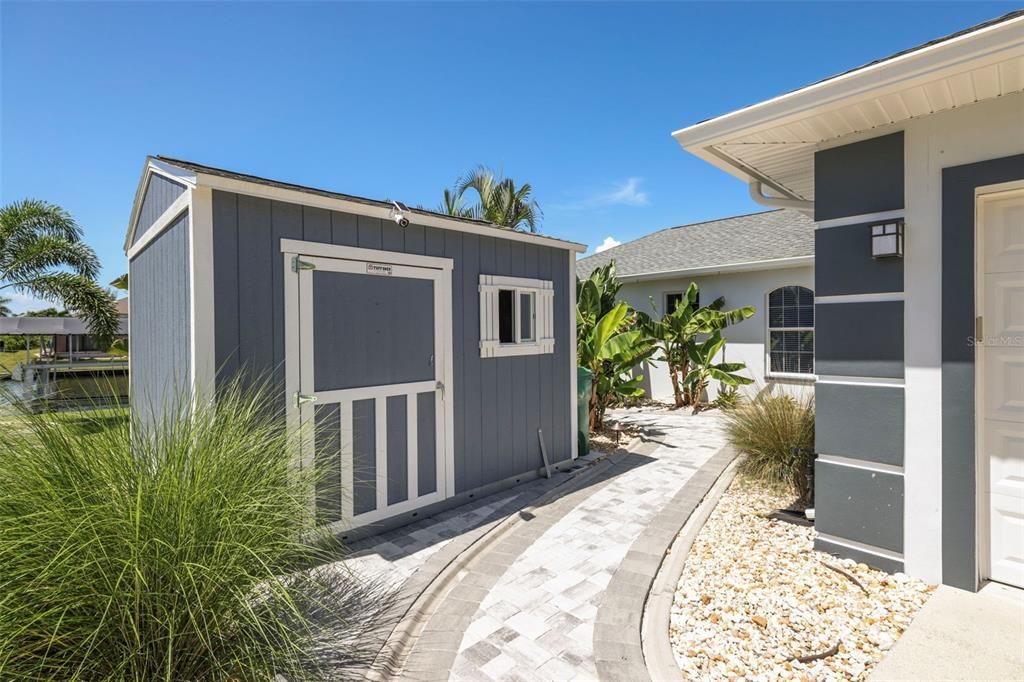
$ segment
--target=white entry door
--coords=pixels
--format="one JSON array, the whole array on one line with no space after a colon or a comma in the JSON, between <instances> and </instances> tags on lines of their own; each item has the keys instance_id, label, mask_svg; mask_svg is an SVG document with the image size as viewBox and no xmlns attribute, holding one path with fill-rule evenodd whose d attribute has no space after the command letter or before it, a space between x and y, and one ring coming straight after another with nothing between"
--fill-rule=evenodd
<instances>
[{"instance_id":1,"label":"white entry door","mask_svg":"<svg viewBox=\"0 0 1024 682\"><path fill-rule=\"evenodd\" d=\"M287 357L293 366L286 370L294 384L290 398L296 415L293 425L304 428L301 463L317 472L316 510L318 522L342 529L354 528L417 509L449 495L451 398L450 393L450 270L388 262L392 259L414 262L419 257L342 247L325 247L317 250L353 256L345 258L286 253L287 275L298 280L291 292L297 314L297 327L286 341L298 350ZM356 260L371 254L376 260Z\"/></svg>"},{"instance_id":2,"label":"white entry door","mask_svg":"<svg viewBox=\"0 0 1024 682\"><path fill-rule=\"evenodd\" d=\"M978 261L979 325L978 366L978 427L982 461L988 463L987 489L990 550L988 578L1024 588L1024 189L983 195L979 198L978 221L979 254Z\"/></svg>"}]
</instances>

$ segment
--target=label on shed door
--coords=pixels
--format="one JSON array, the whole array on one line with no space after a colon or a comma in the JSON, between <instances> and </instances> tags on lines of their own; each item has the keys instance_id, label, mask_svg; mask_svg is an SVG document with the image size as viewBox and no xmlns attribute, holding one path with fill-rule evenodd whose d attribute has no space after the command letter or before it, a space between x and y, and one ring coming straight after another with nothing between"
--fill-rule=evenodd
<instances>
[{"instance_id":1,"label":"label on shed door","mask_svg":"<svg viewBox=\"0 0 1024 682\"><path fill-rule=\"evenodd\" d=\"M366 263L366 270L367 274L388 276L392 276L392 266L390 265L374 263Z\"/></svg>"}]
</instances>

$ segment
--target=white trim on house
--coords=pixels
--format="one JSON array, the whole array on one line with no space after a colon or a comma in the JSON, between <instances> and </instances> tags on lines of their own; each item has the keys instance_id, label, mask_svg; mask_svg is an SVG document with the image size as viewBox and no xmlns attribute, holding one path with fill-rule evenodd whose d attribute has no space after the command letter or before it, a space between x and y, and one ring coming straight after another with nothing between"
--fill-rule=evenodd
<instances>
[{"instance_id":1,"label":"white trim on house","mask_svg":"<svg viewBox=\"0 0 1024 682\"><path fill-rule=\"evenodd\" d=\"M874 555L886 559L902 562L904 558L903 554L872 545L818 532L817 538L825 542Z\"/></svg>"},{"instance_id":2,"label":"white trim on house","mask_svg":"<svg viewBox=\"0 0 1024 682\"><path fill-rule=\"evenodd\" d=\"M127 247L126 254L128 259L132 260L153 241L158 237L171 225L177 220L184 211L190 208L192 190L187 190L172 203L140 237L137 242Z\"/></svg>"},{"instance_id":3,"label":"white trim on house","mask_svg":"<svg viewBox=\"0 0 1024 682\"><path fill-rule=\"evenodd\" d=\"M214 280L212 193L208 188L194 188L185 193L189 199L189 211L190 317L191 369L190 384L197 396L213 398L216 373L214 317Z\"/></svg>"},{"instance_id":4,"label":"white trim on house","mask_svg":"<svg viewBox=\"0 0 1024 682\"><path fill-rule=\"evenodd\" d=\"M848 385L872 386L881 387L904 387L904 379L900 378L865 377L847 376L822 375L817 375L817 383Z\"/></svg>"},{"instance_id":5,"label":"white trim on house","mask_svg":"<svg viewBox=\"0 0 1024 682\"><path fill-rule=\"evenodd\" d=\"M904 300L904 292L881 292L877 293L851 294L841 295L817 296L815 300L816 304L834 304L851 303L874 302L891 302Z\"/></svg>"},{"instance_id":6,"label":"white trim on house","mask_svg":"<svg viewBox=\"0 0 1024 682\"><path fill-rule=\"evenodd\" d=\"M687 151L743 181L760 180L787 198L813 199L813 175L806 166L814 151L836 139L854 140L854 136L867 133L877 135L884 129L909 124L919 117L1003 96L1019 89L1018 80L1000 77L999 66L1013 74L1014 61L1024 57L1024 15L997 22L860 68L674 132L673 137Z\"/></svg>"},{"instance_id":7,"label":"white trim on house","mask_svg":"<svg viewBox=\"0 0 1024 682\"><path fill-rule=\"evenodd\" d=\"M848 216L828 220L816 221L815 229L823 229L868 223L889 221L903 218L905 213L904 209L893 210Z\"/></svg>"},{"instance_id":8,"label":"white trim on house","mask_svg":"<svg viewBox=\"0 0 1024 682\"><path fill-rule=\"evenodd\" d=\"M752 261L749 261L667 271L659 271L618 276L619 280L624 283L677 278L692 276L708 276L738 272L757 271L814 265L814 255Z\"/></svg>"},{"instance_id":9,"label":"white trim on house","mask_svg":"<svg viewBox=\"0 0 1024 682\"><path fill-rule=\"evenodd\" d=\"M818 453L817 460L821 462L876 472L903 476L903 466L868 461L842 456L832 455L825 453Z\"/></svg>"}]
</instances>

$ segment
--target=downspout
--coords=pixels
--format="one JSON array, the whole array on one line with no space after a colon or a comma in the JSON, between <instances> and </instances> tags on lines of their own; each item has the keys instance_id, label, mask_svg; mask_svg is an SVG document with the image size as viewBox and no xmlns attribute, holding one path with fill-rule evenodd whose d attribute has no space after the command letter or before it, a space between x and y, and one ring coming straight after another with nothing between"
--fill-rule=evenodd
<instances>
[{"instance_id":1,"label":"downspout","mask_svg":"<svg viewBox=\"0 0 1024 682\"><path fill-rule=\"evenodd\" d=\"M787 208L813 214L815 202L790 198L768 196L763 193L763 189L762 180L749 180L748 187L750 197L757 203L764 206L772 208Z\"/></svg>"}]
</instances>

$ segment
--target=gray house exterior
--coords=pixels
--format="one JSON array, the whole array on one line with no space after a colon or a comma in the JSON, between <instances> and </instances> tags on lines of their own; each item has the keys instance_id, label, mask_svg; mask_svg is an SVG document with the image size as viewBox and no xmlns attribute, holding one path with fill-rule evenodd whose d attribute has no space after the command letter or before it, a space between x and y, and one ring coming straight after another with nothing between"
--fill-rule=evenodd
<instances>
[{"instance_id":1,"label":"gray house exterior","mask_svg":"<svg viewBox=\"0 0 1024 682\"><path fill-rule=\"evenodd\" d=\"M319 472L318 520L350 535L404 523L537 475L542 465L541 438L551 463L562 468L575 458L575 257L583 245L402 206L273 181L163 157L147 158L125 245L130 262L133 408L156 419L184 389L212 396L232 379L269 380L286 407L289 429L307 425L298 461Z\"/></svg>"},{"instance_id":2,"label":"gray house exterior","mask_svg":"<svg viewBox=\"0 0 1024 682\"><path fill-rule=\"evenodd\" d=\"M976 591L987 580L1024 587L1024 318L1024 12L1018 11L753 106L677 131L674 136L685 149L749 184L750 194L763 203L813 212L815 222L816 422L816 544L817 548L934 582Z\"/></svg>"}]
</instances>

